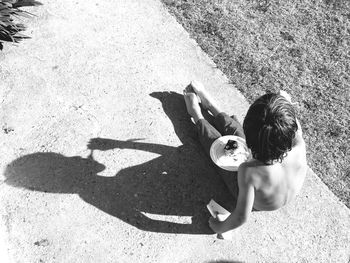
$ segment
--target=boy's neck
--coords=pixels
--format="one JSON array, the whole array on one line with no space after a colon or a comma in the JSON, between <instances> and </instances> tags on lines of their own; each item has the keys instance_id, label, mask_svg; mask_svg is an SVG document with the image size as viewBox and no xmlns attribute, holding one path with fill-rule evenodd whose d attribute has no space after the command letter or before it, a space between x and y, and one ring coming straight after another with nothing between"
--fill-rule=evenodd
<instances>
[{"instance_id":1,"label":"boy's neck","mask_svg":"<svg viewBox=\"0 0 350 263\"><path fill-rule=\"evenodd\" d=\"M252 157L251 161L255 162L260 165L268 166L273 165L279 162L278 160L272 160L271 162L267 163L265 163L257 159L253 158Z\"/></svg>"}]
</instances>

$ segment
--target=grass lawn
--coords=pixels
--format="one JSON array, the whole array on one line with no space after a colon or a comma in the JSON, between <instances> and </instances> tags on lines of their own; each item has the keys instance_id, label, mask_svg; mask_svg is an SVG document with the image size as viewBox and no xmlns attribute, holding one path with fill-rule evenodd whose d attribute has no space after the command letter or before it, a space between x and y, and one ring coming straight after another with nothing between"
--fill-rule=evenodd
<instances>
[{"instance_id":1,"label":"grass lawn","mask_svg":"<svg viewBox=\"0 0 350 263\"><path fill-rule=\"evenodd\" d=\"M291 94L294 101L298 102L298 112L307 145L309 165L345 204L350 208L350 120L350 0L290 1L254 0L162 0L165 5L216 64L229 78L233 85L242 92L250 102L267 91L285 90Z\"/></svg>"}]
</instances>

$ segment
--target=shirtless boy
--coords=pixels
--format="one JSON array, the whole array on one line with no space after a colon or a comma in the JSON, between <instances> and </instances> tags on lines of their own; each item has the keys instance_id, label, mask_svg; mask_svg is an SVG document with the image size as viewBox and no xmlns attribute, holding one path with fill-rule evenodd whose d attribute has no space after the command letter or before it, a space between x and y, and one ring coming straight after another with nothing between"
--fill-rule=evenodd
<instances>
[{"instance_id":1,"label":"shirtless boy","mask_svg":"<svg viewBox=\"0 0 350 263\"><path fill-rule=\"evenodd\" d=\"M257 99L249 108L242 127L234 116L232 118L222 111L214 99L210 96L201 83L193 82L183 91L187 110L193 119L197 127L200 141L208 155L212 143L218 138L224 135L235 135L245 138L248 146L252 153L253 158L239 166L237 177L239 192L236 208L224 222L211 217L209 221L209 225L215 233L223 233L238 227L246 222L253 208L262 211L270 211L278 209L292 201L301 189L307 170L305 143L303 139L300 124L296 118L293 106L287 93L274 94L274 93L264 95ZM214 126L204 119L199 103L214 116Z\"/></svg>"}]
</instances>

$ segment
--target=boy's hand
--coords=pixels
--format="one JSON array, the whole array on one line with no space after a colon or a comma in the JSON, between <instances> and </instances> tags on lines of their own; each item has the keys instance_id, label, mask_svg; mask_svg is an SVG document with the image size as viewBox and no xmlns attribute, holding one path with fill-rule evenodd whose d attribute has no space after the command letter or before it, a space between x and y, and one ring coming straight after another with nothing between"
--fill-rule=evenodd
<instances>
[{"instance_id":1,"label":"boy's hand","mask_svg":"<svg viewBox=\"0 0 350 263\"><path fill-rule=\"evenodd\" d=\"M280 90L279 93L279 95L283 96L285 99L293 105L297 105L299 103L295 102L292 102L291 95L285 91L284 90Z\"/></svg>"},{"instance_id":2,"label":"boy's hand","mask_svg":"<svg viewBox=\"0 0 350 263\"><path fill-rule=\"evenodd\" d=\"M225 224L217 219L218 218L211 217L209 219L209 225L212 230L216 233L218 234L222 234L224 232L226 231L223 231L223 226Z\"/></svg>"},{"instance_id":3,"label":"boy's hand","mask_svg":"<svg viewBox=\"0 0 350 263\"><path fill-rule=\"evenodd\" d=\"M280 90L279 93L279 95L283 96L285 99L291 103L292 103L290 94L283 90Z\"/></svg>"}]
</instances>

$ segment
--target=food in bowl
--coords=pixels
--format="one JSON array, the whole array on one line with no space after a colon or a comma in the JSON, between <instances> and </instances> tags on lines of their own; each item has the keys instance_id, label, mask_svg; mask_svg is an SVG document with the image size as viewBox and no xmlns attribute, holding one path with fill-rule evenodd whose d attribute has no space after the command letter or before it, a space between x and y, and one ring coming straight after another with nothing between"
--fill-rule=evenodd
<instances>
[{"instance_id":1,"label":"food in bowl","mask_svg":"<svg viewBox=\"0 0 350 263\"><path fill-rule=\"evenodd\" d=\"M224 154L227 156L232 157L232 159L236 162L243 162L247 160L249 153L248 154L244 146L239 142L235 140L230 140L232 139L228 140L224 148Z\"/></svg>"}]
</instances>

